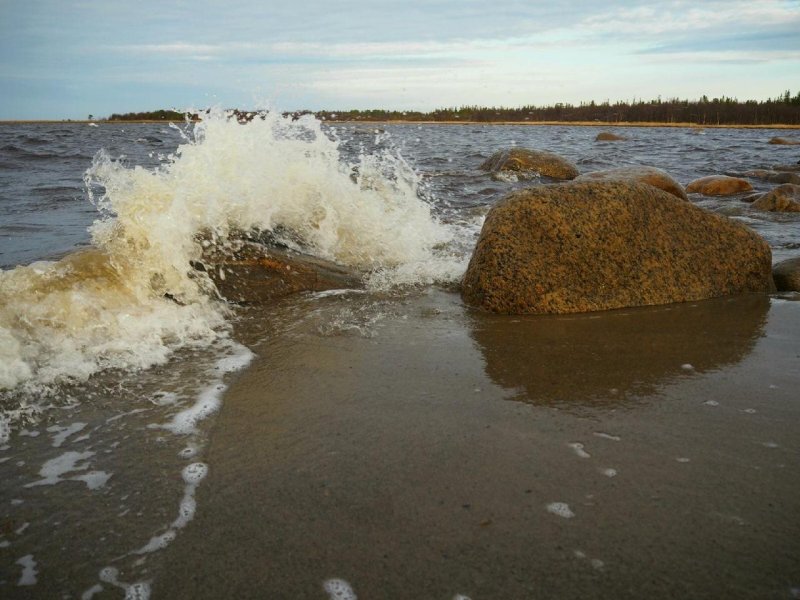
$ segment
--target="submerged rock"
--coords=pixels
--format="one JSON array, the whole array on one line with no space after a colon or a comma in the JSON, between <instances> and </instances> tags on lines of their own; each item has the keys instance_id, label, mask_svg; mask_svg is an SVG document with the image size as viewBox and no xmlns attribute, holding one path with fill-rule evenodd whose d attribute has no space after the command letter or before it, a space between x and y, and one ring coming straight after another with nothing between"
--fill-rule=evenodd
<instances>
[{"instance_id":1,"label":"submerged rock","mask_svg":"<svg viewBox=\"0 0 800 600\"><path fill-rule=\"evenodd\" d=\"M779 145L800 145L800 140L791 139L782 137L774 137L769 140L768 144Z\"/></svg>"},{"instance_id":2,"label":"submerged rock","mask_svg":"<svg viewBox=\"0 0 800 600\"><path fill-rule=\"evenodd\" d=\"M714 175L701 178L690 182L686 187L686 191L690 193L699 193L706 196L727 196L745 192L752 191L753 187L749 182L741 178L721 175Z\"/></svg>"},{"instance_id":3,"label":"submerged rock","mask_svg":"<svg viewBox=\"0 0 800 600\"><path fill-rule=\"evenodd\" d=\"M762 169L756 169L744 172L743 175L746 177L750 177L774 183L787 183L800 184L800 174L786 170L781 170L776 168L772 170Z\"/></svg>"},{"instance_id":4,"label":"submerged rock","mask_svg":"<svg viewBox=\"0 0 800 600\"><path fill-rule=\"evenodd\" d=\"M796 291L800 292L800 257L797 257L778 262L773 268L773 278L778 291Z\"/></svg>"},{"instance_id":5,"label":"submerged rock","mask_svg":"<svg viewBox=\"0 0 800 600\"><path fill-rule=\"evenodd\" d=\"M578 169L573 163L562 157L546 151L532 150L521 148L514 148L497 152L480 165L480 169L492 172L511 171L520 173L525 172L530 172L560 180L571 180L578 176Z\"/></svg>"},{"instance_id":6,"label":"submerged rock","mask_svg":"<svg viewBox=\"0 0 800 600\"><path fill-rule=\"evenodd\" d=\"M285 248L248 241L237 242L233 251L225 252L211 251L204 255L201 263L195 263L195 269L207 272L222 297L230 302L245 304L258 304L300 292L363 287L360 276L340 265L308 255L295 252Z\"/></svg>"},{"instance_id":7,"label":"submerged rock","mask_svg":"<svg viewBox=\"0 0 800 600\"><path fill-rule=\"evenodd\" d=\"M762 195L753 202L752 206L756 209L773 212L800 212L800 185L792 184L783 184Z\"/></svg>"},{"instance_id":8,"label":"submerged rock","mask_svg":"<svg viewBox=\"0 0 800 600\"><path fill-rule=\"evenodd\" d=\"M601 132L595 137L595 141L625 141L629 138L622 136L618 135L610 132Z\"/></svg>"},{"instance_id":9,"label":"submerged rock","mask_svg":"<svg viewBox=\"0 0 800 600\"><path fill-rule=\"evenodd\" d=\"M601 180L605 181L636 182L648 184L665 191L683 200L688 200L688 196L681 185L666 172L658 168L647 166L630 166L592 172L581 175L574 181L596 181Z\"/></svg>"},{"instance_id":10,"label":"submerged rock","mask_svg":"<svg viewBox=\"0 0 800 600\"><path fill-rule=\"evenodd\" d=\"M538 186L509 194L489 212L463 281L462 296L468 304L493 312L509 314L542 313L572 313L688 301L749 292L772 291L771 254L768 243L744 225L694 206L650 185L612 181L596 181Z\"/></svg>"}]
</instances>

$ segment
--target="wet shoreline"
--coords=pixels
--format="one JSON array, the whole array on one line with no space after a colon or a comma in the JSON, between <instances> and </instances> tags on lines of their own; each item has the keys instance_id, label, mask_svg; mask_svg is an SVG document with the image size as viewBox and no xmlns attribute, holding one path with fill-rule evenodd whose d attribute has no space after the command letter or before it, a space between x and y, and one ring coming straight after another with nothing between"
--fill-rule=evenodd
<instances>
[{"instance_id":1,"label":"wet shoreline","mask_svg":"<svg viewBox=\"0 0 800 600\"><path fill-rule=\"evenodd\" d=\"M344 579L357 597L418 598L607 597L630 598L789 598L800 582L797 484L800 480L796 400L799 302L743 298L562 318L496 318L466 310L454 295L434 289L398 303L378 320L355 318L337 332L319 332L314 315L336 320L336 298L326 300L300 325L255 348L260 358L230 387L208 448L209 478L198 492L199 518L165 552L153 584L154 597L326 598L325 581ZM690 327L667 329L661 319L692 320L692 311L702 311ZM529 370L549 357L554 359L548 370Z\"/></svg>"}]
</instances>

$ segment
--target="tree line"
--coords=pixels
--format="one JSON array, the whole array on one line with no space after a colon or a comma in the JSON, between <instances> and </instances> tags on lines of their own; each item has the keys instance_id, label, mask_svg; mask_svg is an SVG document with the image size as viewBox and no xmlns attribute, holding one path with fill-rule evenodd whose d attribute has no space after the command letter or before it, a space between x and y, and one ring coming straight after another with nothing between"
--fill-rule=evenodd
<instances>
[{"instance_id":1,"label":"tree line","mask_svg":"<svg viewBox=\"0 0 800 600\"><path fill-rule=\"evenodd\" d=\"M676 98L609 102L582 102L578 105L562 103L546 106L530 105L516 108L500 107L463 106L458 108L441 108L429 112L388 110L300 111L285 113L296 118L306 114L313 114L319 119L333 121L369 121L496 122L542 122L659 123L684 123L700 125L800 125L800 91L794 95L788 90L776 98L760 101L752 100L740 101L735 98L725 97L710 99L705 95L697 101ZM187 114L172 110L153 111L109 116L108 121L155 120L196 120L202 117L197 114ZM234 114L239 121L247 121L257 116L259 112L235 110Z\"/></svg>"}]
</instances>

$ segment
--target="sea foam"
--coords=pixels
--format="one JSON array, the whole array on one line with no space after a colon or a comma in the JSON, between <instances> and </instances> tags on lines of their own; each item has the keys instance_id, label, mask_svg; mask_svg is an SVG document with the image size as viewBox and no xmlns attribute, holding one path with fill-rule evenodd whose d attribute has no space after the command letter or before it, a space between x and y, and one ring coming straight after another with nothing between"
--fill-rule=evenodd
<instances>
[{"instance_id":1,"label":"sea foam","mask_svg":"<svg viewBox=\"0 0 800 600\"><path fill-rule=\"evenodd\" d=\"M228 310L217 299L208 276L191 268L210 244L224 251L232 235L264 230L309 253L366 271L371 287L453 280L464 272L465 258L447 249L454 232L433 217L430 205L420 196L417 175L398 153L383 151L345 160L338 141L324 131L320 122L309 116L294 120L271 111L243 125L227 113L207 114L175 151L155 170L131 165L100 151L86 174L87 193L101 214L90 229L92 246L57 261L35 263L0 272L0 390L25 389L35 393L66 381L81 381L106 368L141 369L166 362L177 348L195 344L205 346L226 334Z\"/></svg>"}]
</instances>

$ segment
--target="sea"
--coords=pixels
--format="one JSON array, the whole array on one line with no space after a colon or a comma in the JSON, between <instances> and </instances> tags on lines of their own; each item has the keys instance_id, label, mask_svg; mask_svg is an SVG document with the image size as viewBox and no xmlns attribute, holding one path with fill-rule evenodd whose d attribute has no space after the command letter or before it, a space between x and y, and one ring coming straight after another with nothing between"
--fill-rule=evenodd
<instances>
[{"instance_id":1,"label":"sea","mask_svg":"<svg viewBox=\"0 0 800 600\"><path fill-rule=\"evenodd\" d=\"M159 557L189 529L202 505L197 494L212 469L205 456L230 385L267 351L276 329L310 328L323 338L381 336L382 322L399 320L410 299L442 290L451 304L488 210L509 191L550 182L541 177L494 176L478 168L494 152L514 147L548 150L573 161L582 173L630 165L649 165L665 170L683 185L705 175L732 174L799 163L800 147L768 144L772 136L792 137L781 130L724 128L614 127L627 141L595 142L602 127L556 125L325 123L308 116L294 119L271 112L244 124L220 110L198 123L9 123L0 125L0 597L82 598L103 597L150 598ZM191 267L212 246L223 250L235 236L248 231L270 232L286 245L362 272L365 288L309 294L279 306L239 307L222 302L209 278ZM774 263L800 255L800 214L760 212L741 199L692 196L690 202L745 224L769 242ZM320 597L356 597L346 581L319 582ZM750 177L755 191L767 191L777 185ZM547 510L562 517L571 510L557 503ZM522 386L508 385L512 399ZM447 310L433 305L428 316Z\"/></svg>"}]
</instances>

